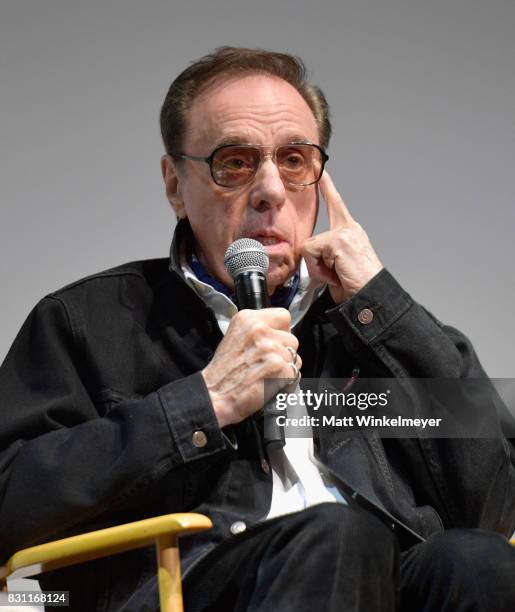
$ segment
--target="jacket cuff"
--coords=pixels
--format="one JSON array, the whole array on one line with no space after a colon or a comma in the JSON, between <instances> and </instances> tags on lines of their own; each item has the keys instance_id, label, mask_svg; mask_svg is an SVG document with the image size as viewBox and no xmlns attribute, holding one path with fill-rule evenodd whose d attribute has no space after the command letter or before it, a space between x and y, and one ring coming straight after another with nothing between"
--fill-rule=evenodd
<instances>
[{"instance_id":1,"label":"jacket cuff","mask_svg":"<svg viewBox=\"0 0 515 612\"><path fill-rule=\"evenodd\" d=\"M226 449L223 435L215 415L206 385L201 372L197 373L170 383L161 388L158 393L177 451L181 457L176 457L185 463L208 456Z\"/></svg>"},{"instance_id":2,"label":"jacket cuff","mask_svg":"<svg viewBox=\"0 0 515 612\"><path fill-rule=\"evenodd\" d=\"M385 267L375 275L360 291L345 302L325 312L326 314L341 335L346 350L354 354L363 348L363 344L368 345L375 341L398 319L407 312L414 302L410 295L399 284Z\"/></svg>"}]
</instances>

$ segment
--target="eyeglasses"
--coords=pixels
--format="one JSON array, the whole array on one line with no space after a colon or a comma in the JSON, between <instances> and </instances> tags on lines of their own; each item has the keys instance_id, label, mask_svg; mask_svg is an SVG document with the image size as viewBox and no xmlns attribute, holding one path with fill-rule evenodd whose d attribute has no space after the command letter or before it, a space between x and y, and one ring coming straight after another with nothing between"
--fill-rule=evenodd
<instances>
[{"instance_id":1,"label":"eyeglasses","mask_svg":"<svg viewBox=\"0 0 515 612\"><path fill-rule=\"evenodd\" d=\"M207 157L192 156L182 153L172 153L172 157L208 163L213 181L218 185L224 187L237 187L247 185L252 181L259 169L265 157L270 156L278 168L281 177L284 182L296 186L307 186L318 182L322 175L325 164L329 158L322 148L314 144L293 142L288 144L271 147L264 145L239 145L233 144L223 145L217 148ZM272 149L272 153L267 155L263 154L263 149Z\"/></svg>"}]
</instances>

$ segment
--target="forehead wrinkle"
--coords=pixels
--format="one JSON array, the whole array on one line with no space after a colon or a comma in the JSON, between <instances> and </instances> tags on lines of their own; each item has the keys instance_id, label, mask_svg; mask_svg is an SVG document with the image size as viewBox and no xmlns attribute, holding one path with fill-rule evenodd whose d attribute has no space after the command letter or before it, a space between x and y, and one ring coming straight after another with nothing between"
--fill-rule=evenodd
<instances>
[{"instance_id":1,"label":"forehead wrinkle","mask_svg":"<svg viewBox=\"0 0 515 612\"><path fill-rule=\"evenodd\" d=\"M216 146L223 141L231 139L235 142L259 144L259 140L267 140L266 144L273 144L269 137L274 132L275 139L286 142L304 140L318 143L318 128L314 119L307 127L305 122L299 121L299 116L295 112L279 110L270 114L267 109L264 118L257 118L254 112L239 110L233 113L221 113L217 115L206 116L202 124L192 127L190 134L195 141L204 143L208 142L210 146Z\"/></svg>"},{"instance_id":2,"label":"forehead wrinkle","mask_svg":"<svg viewBox=\"0 0 515 612\"><path fill-rule=\"evenodd\" d=\"M266 104L248 104L246 108L239 107L227 110L226 105L219 103L213 110L213 117L218 125L222 125L222 121L238 121L257 122L261 124L264 119L267 124L283 121L290 121L298 125L306 123L305 118L308 117L307 123L312 127L316 128L316 120L308 106L305 107L301 106L296 108L289 104L282 103Z\"/></svg>"}]
</instances>

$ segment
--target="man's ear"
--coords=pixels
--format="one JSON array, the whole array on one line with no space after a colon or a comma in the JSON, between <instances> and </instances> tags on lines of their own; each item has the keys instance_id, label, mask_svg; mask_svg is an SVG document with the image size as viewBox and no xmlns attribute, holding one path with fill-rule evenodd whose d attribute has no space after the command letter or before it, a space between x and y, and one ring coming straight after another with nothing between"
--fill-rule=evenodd
<instances>
[{"instance_id":1,"label":"man's ear","mask_svg":"<svg viewBox=\"0 0 515 612\"><path fill-rule=\"evenodd\" d=\"M180 180L177 171L176 163L170 155L164 155L161 159L161 166L162 174L165 185L165 189L167 198L175 212L177 219L182 219L187 217L185 207L180 188Z\"/></svg>"}]
</instances>

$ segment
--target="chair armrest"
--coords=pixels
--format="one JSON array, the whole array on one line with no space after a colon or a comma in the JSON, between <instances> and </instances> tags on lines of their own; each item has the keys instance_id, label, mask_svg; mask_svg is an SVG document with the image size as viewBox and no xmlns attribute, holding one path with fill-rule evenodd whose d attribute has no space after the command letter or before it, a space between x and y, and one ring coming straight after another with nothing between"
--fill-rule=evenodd
<instances>
[{"instance_id":1,"label":"chair armrest","mask_svg":"<svg viewBox=\"0 0 515 612\"><path fill-rule=\"evenodd\" d=\"M70 537L35 546L18 551L9 559L6 566L0 568L0 585L4 583L7 577L16 571L16 577L24 577L115 554L152 544L164 538L173 540L180 535L208 529L212 527L210 519L198 513L175 513L143 520Z\"/></svg>"}]
</instances>

